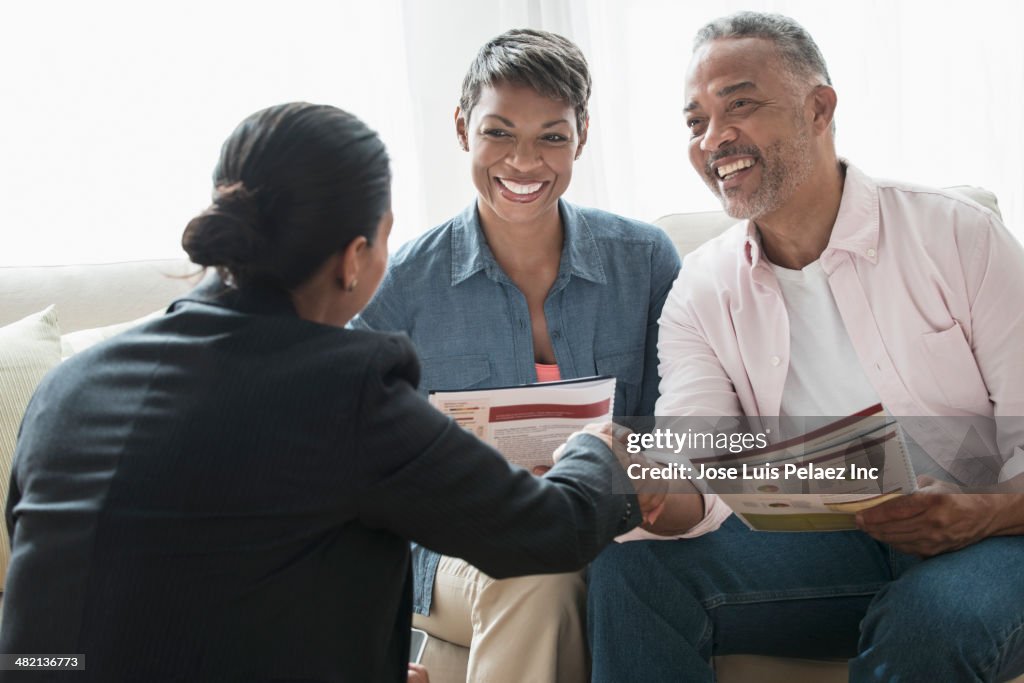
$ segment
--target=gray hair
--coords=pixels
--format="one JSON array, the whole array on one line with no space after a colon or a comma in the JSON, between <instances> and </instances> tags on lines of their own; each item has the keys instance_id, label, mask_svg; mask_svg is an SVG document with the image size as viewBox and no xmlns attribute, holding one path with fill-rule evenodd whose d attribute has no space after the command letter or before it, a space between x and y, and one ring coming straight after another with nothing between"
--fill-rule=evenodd
<instances>
[{"instance_id":1,"label":"gray hair","mask_svg":"<svg viewBox=\"0 0 1024 683\"><path fill-rule=\"evenodd\" d=\"M513 29L490 40L479 50L464 79L459 105L467 121L480 96L482 87L505 83L530 87L542 96L565 101L575 109L578 130L582 131L588 115L587 107L593 85L585 57L576 45L560 35L535 29Z\"/></svg>"},{"instance_id":2,"label":"gray hair","mask_svg":"<svg viewBox=\"0 0 1024 683\"><path fill-rule=\"evenodd\" d=\"M828 85L832 84L823 55L810 34L796 21L783 15L743 11L711 21L699 30L694 39L693 51L704 44L717 39L740 38L761 38L774 43L790 74L799 79L809 80L822 78Z\"/></svg>"}]
</instances>

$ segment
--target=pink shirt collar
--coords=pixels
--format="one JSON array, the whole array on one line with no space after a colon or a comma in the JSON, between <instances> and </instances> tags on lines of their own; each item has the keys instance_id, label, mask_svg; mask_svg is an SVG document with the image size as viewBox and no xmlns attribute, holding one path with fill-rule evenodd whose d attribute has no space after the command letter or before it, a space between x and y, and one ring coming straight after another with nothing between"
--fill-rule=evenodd
<instances>
[{"instance_id":1,"label":"pink shirt collar","mask_svg":"<svg viewBox=\"0 0 1024 683\"><path fill-rule=\"evenodd\" d=\"M822 267L828 275L836 268L836 251L846 251L865 259L873 264L877 264L880 226L879 202L877 185L861 171L848 163L844 158L839 160L846 170L843 192L838 214L827 246L821 257ZM746 236L742 243L744 257L752 269L757 269L761 261L761 247L760 236L754 221L746 220Z\"/></svg>"}]
</instances>

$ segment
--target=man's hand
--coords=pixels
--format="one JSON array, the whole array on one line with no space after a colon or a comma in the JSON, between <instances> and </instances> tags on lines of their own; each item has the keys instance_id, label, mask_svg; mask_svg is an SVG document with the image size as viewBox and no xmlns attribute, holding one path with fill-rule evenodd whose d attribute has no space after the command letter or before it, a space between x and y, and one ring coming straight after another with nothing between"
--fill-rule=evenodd
<instances>
[{"instance_id":1,"label":"man's hand","mask_svg":"<svg viewBox=\"0 0 1024 683\"><path fill-rule=\"evenodd\" d=\"M858 527L876 539L890 545L900 552L928 557L960 549L992 535L992 523L1000 503L1000 496L961 493L959 487L923 476L918 478L919 488L916 492L889 500L875 507L859 512L856 518Z\"/></svg>"},{"instance_id":2,"label":"man's hand","mask_svg":"<svg viewBox=\"0 0 1024 683\"><path fill-rule=\"evenodd\" d=\"M407 679L408 683L429 683L429 676L426 668L419 664L410 662L408 665Z\"/></svg>"},{"instance_id":3,"label":"man's hand","mask_svg":"<svg viewBox=\"0 0 1024 683\"><path fill-rule=\"evenodd\" d=\"M640 458L635 460L626 450L628 436L633 432L628 428L609 422L588 424L579 432L573 434L553 452L552 458L555 463L560 459L569 440L578 434L585 433L598 437L613 451L623 468L628 470L629 466L635 462L645 463L646 459ZM664 509L668 485L660 480L637 479L633 482L644 524L653 525ZM533 473L539 475L544 473L540 467L535 467Z\"/></svg>"},{"instance_id":4,"label":"man's hand","mask_svg":"<svg viewBox=\"0 0 1024 683\"><path fill-rule=\"evenodd\" d=\"M657 535L674 537L684 534L700 522L704 515L704 505L703 496L694 489L692 492L671 492L667 495L658 515L649 521L645 520L642 529ZM690 483L686 482L689 488L693 488Z\"/></svg>"},{"instance_id":5,"label":"man's hand","mask_svg":"<svg viewBox=\"0 0 1024 683\"><path fill-rule=\"evenodd\" d=\"M642 516L642 526L649 528L653 526L664 511L667 497L667 486L661 481L635 481L634 485Z\"/></svg>"}]
</instances>

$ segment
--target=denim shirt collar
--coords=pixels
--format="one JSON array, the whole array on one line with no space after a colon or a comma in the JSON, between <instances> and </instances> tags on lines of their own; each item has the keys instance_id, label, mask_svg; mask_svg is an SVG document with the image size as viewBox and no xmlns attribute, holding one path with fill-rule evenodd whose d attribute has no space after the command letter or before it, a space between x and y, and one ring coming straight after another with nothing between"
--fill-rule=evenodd
<instances>
[{"instance_id":1,"label":"denim shirt collar","mask_svg":"<svg viewBox=\"0 0 1024 683\"><path fill-rule=\"evenodd\" d=\"M509 281L497 262L483 234L476 200L455 219L452 231L451 254L451 285L456 286L481 270L491 279L497 281ZM560 199L558 205L564 231L563 246L556 283L563 282L572 275L600 284L606 284L607 280L601 255L592 232L586 220L574 206Z\"/></svg>"}]
</instances>

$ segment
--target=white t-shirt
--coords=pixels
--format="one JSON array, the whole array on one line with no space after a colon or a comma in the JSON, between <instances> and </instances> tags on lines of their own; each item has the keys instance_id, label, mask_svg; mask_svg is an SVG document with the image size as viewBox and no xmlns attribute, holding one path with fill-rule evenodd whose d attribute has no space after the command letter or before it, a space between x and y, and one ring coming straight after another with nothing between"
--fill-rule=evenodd
<instances>
[{"instance_id":1,"label":"white t-shirt","mask_svg":"<svg viewBox=\"0 0 1024 683\"><path fill-rule=\"evenodd\" d=\"M779 283L789 317L790 333L790 360L780 408L781 415L793 417L850 415L878 403L879 398L866 376L857 357L829 286L827 276L816 260L801 270L792 270L771 264Z\"/></svg>"}]
</instances>

